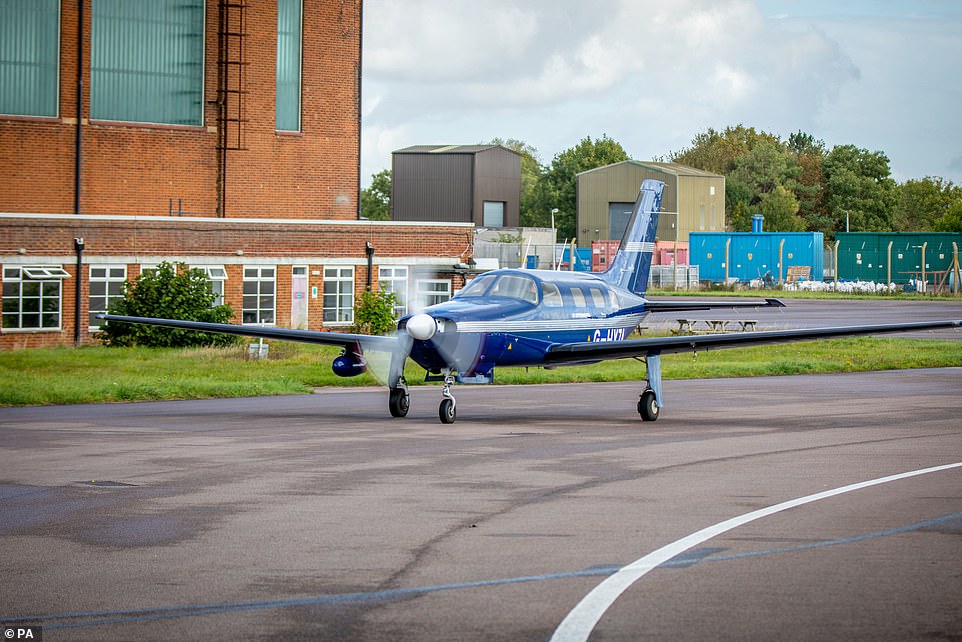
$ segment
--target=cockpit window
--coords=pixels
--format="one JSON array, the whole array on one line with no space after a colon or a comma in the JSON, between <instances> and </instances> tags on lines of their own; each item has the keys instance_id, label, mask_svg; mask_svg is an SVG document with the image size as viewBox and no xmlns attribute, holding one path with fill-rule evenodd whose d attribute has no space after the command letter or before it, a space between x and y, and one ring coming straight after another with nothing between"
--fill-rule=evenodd
<instances>
[{"instance_id":1,"label":"cockpit window","mask_svg":"<svg viewBox=\"0 0 962 642\"><path fill-rule=\"evenodd\" d=\"M484 296L486 292L496 277L492 275L483 275L477 277L472 280L458 293L458 297L479 297Z\"/></svg>"},{"instance_id":2,"label":"cockpit window","mask_svg":"<svg viewBox=\"0 0 962 642\"><path fill-rule=\"evenodd\" d=\"M488 293L489 296L493 296L510 298L522 300L534 304L538 304L538 295L537 284L532 278L519 275L507 274L497 277L497 280Z\"/></svg>"}]
</instances>

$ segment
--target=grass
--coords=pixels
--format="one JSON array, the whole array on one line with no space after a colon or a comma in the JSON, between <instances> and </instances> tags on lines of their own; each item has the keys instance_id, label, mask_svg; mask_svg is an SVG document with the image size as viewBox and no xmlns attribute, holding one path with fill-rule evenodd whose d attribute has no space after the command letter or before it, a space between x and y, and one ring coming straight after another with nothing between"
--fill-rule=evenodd
<instances>
[{"instance_id":1,"label":"grass","mask_svg":"<svg viewBox=\"0 0 962 642\"><path fill-rule=\"evenodd\" d=\"M78 348L41 348L0 353L0 406L39 405L273 395L309 393L314 387L379 385L370 374L348 379L338 377L330 371L330 363L340 352L339 348L282 342L273 342L268 360L246 360L246 343L230 348L175 349L86 347ZM881 338L855 338L736 349L669 355L661 359L664 379L674 379L780 375L910 368L962 366L962 342L924 339ZM539 368L500 368L495 371L497 384L644 380L644 363L629 359L591 365L547 370ZM422 382L424 371L409 361L405 376L410 384Z\"/></svg>"}]
</instances>

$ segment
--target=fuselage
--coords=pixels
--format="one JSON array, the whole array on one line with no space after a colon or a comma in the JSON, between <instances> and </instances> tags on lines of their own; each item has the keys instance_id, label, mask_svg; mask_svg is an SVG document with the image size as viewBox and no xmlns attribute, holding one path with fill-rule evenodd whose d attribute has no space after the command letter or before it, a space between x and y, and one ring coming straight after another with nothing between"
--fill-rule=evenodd
<instances>
[{"instance_id":1,"label":"fuselage","mask_svg":"<svg viewBox=\"0 0 962 642\"><path fill-rule=\"evenodd\" d=\"M486 375L495 365L526 366L542 365L547 346L557 343L616 341L626 339L647 315L644 298L612 284L593 273L507 269L486 273L475 278L450 301L428 307L419 314L429 315L436 323L436 333L428 340L413 340L410 357L428 371L437 371L453 364L462 375ZM399 321L399 328L404 328L413 315L407 315Z\"/></svg>"}]
</instances>

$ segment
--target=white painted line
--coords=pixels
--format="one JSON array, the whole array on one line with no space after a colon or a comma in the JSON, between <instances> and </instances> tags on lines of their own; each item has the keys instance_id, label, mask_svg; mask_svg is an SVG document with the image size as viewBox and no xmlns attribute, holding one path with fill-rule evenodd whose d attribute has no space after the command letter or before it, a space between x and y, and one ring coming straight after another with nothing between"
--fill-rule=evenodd
<instances>
[{"instance_id":1,"label":"white painted line","mask_svg":"<svg viewBox=\"0 0 962 642\"><path fill-rule=\"evenodd\" d=\"M635 582L650 571L690 548L726 532L751 522L795 507L866 488L921 475L962 467L962 462L907 472L849 485L791 500L735 517L698 531L658 549L622 568L588 593L565 618L554 632L551 642L585 642L600 619L617 598Z\"/></svg>"}]
</instances>

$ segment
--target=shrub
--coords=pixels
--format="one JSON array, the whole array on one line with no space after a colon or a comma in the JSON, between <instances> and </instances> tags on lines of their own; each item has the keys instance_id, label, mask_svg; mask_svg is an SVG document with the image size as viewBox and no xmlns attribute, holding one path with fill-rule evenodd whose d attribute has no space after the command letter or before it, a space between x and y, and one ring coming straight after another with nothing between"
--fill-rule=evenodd
<instances>
[{"instance_id":1,"label":"shrub","mask_svg":"<svg viewBox=\"0 0 962 642\"><path fill-rule=\"evenodd\" d=\"M382 335L395 329L396 318L393 310L398 303L397 297L391 292L365 290L358 298L355 304L353 332L365 334Z\"/></svg>"},{"instance_id":2,"label":"shrub","mask_svg":"<svg viewBox=\"0 0 962 642\"><path fill-rule=\"evenodd\" d=\"M234 315L232 307L228 304L213 306L215 297L207 276L199 269L187 269L186 264L163 262L153 271L144 272L133 281L125 283L123 299L110 307L110 314L223 323L228 322ZM115 346L187 347L209 345L228 345L237 340L231 335L206 333L149 325L108 322L101 326L100 340L106 345Z\"/></svg>"}]
</instances>

